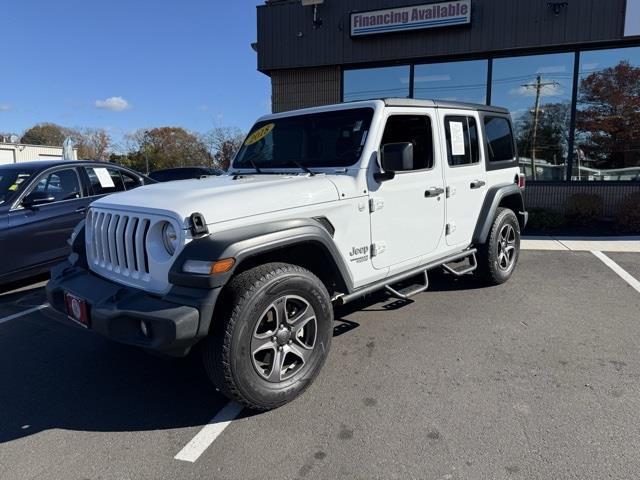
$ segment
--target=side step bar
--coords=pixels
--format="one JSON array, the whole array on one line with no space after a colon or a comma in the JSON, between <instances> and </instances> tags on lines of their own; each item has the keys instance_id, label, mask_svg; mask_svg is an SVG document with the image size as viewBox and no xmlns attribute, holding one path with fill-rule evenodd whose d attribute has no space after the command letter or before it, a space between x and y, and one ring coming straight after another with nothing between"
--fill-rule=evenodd
<instances>
[{"instance_id":1,"label":"side step bar","mask_svg":"<svg viewBox=\"0 0 640 480\"><path fill-rule=\"evenodd\" d=\"M462 252L458 253L429 263L412 269L408 271L381 280L361 288L351 293L334 297L333 302L337 305L343 305L357 299L396 283L406 280L435 268L440 267L446 264L461 261L473 255L474 260L477 249L473 248Z\"/></svg>"},{"instance_id":2,"label":"side step bar","mask_svg":"<svg viewBox=\"0 0 640 480\"><path fill-rule=\"evenodd\" d=\"M424 275L424 284L419 285L418 288L406 290L401 290L399 291L395 289L390 285L385 285L385 289L393 296L399 299L403 300L407 300L416 295L427 290L429 285L428 273L426 269L423 273Z\"/></svg>"},{"instance_id":3,"label":"side step bar","mask_svg":"<svg viewBox=\"0 0 640 480\"><path fill-rule=\"evenodd\" d=\"M470 273L476 270L478 265L475 252L468 256L470 261L470 265L459 269L455 269L447 264L443 264L442 267L447 271L452 274L456 276L462 276L466 274Z\"/></svg>"}]
</instances>

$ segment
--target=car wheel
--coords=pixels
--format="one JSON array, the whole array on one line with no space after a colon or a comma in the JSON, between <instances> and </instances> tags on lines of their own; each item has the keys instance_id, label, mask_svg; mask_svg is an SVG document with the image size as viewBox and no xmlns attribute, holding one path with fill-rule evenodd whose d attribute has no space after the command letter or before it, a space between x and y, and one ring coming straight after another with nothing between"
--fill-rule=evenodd
<instances>
[{"instance_id":1,"label":"car wheel","mask_svg":"<svg viewBox=\"0 0 640 480\"><path fill-rule=\"evenodd\" d=\"M477 255L478 265L477 274L479 278L489 285L498 285L507 281L512 275L518 262L520 250L520 229L518 219L512 210L505 208L498 208L497 213L486 243L479 246Z\"/></svg>"},{"instance_id":2,"label":"car wheel","mask_svg":"<svg viewBox=\"0 0 640 480\"><path fill-rule=\"evenodd\" d=\"M202 351L205 368L211 380L225 395L249 408L257 410L269 410L290 402L304 391L314 380L323 366L329 350L332 336L333 311L328 292L322 282L308 270L294 265L279 263L268 263L243 272L232 279L221 300L226 307L222 312L221 318L214 318L215 329L206 340Z\"/></svg>"}]
</instances>

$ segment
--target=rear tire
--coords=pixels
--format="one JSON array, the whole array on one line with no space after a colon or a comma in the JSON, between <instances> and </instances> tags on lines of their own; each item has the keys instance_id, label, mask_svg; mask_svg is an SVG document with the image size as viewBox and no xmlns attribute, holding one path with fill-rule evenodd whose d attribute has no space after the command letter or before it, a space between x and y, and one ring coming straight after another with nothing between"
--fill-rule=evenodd
<instances>
[{"instance_id":1,"label":"rear tire","mask_svg":"<svg viewBox=\"0 0 640 480\"><path fill-rule=\"evenodd\" d=\"M332 336L333 311L328 292L320 280L311 272L298 266L282 263L268 263L243 272L232 279L221 299L223 308L214 319L215 328L203 345L203 362L209 377L225 396L255 410L269 410L290 402L304 391L314 380L323 366L329 350Z\"/></svg>"},{"instance_id":2,"label":"rear tire","mask_svg":"<svg viewBox=\"0 0 640 480\"><path fill-rule=\"evenodd\" d=\"M520 250L520 229L518 220L514 212L507 208L499 208L485 244L479 246L477 255L478 265L476 272L479 279L488 285L498 285L506 282L512 275L518 262Z\"/></svg>"}]
</instances>

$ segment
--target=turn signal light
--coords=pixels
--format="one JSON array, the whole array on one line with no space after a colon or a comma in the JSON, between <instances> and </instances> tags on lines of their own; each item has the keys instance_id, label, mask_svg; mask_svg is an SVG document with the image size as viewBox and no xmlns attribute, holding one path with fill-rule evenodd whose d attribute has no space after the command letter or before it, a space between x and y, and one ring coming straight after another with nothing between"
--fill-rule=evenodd
<instances>
[{"instance_id":1,"label":"turn signal light","mask_svg":"<svg viewBox=\"0 0 640 480\"><path fill-rule=\"evenodd\" d=\"M213 262L196 260L187 260L183 266L183 272L205 275L212 275L225 273L231 270L235 263L235 258L227 258Z\"/></svg>"},{"instance_id":2,"label":"turn signal light","mask_svg":"<svg viewBox=\"0 0 640 480\"><path fill-rule=\"evenodd\" d=\"M517 182L520 189L524 190L526 185L526 178L524 174L518 174L517 178Z\"/></svg>"},{"instance_id":3,"label":"turn signal light","mask_svg":"<svg viewBox=\"0 0 640 480\"><path fill-rule=\"evenodd\" d=\"M229 258L221 260L215 262L211 265L210 274L218 274L225 273L231 270L235 263L235 258Z\"/></svg>"}]
</instances>

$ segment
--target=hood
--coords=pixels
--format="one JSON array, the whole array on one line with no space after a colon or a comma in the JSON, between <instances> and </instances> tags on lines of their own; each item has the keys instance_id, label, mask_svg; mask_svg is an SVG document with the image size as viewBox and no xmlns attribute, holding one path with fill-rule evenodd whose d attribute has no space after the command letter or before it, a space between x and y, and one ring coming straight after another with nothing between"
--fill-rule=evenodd
<instances>
[{"instance_id":1,"label":"hood","mask_svg":"<svg viewBox=\"0 0 640 480\"><path fill-rule=\"evenodd\" d=\"M176 217L182 222L186 222L192 213L202 213L208 224L212 224L271 212L339 200L339 194L334 184L324 175L272 175L263 174L235 177L226 175L201 179L166 182L140 187L134 190L114 194L98 200L91 205L130 211L151 211Z\"/></svg>"}]
</instances>

